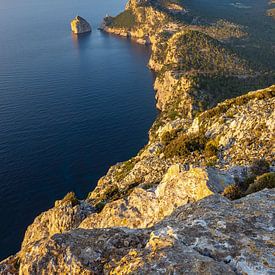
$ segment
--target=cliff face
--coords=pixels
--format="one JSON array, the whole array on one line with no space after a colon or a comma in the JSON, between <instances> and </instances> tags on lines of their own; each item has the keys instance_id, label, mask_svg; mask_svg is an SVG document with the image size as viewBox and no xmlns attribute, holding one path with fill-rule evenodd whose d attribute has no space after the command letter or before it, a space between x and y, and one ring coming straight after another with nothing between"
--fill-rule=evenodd
<instances>
[{"instance_id":1,"label":"cliff face","mask_svg":"<svg viewBox=\"0 0 275 275\"><path fill-rule=\"evenodd\" d=\"M72 32L76 34L80 34L84 33L91 32L92 29L91 28L90 24L83 18L79 16L76 16L71 22L71 28Z\"/></svg>"},{"instance_id":2,"label":"cliff face","mask_svg":"<svg viewBox=\"0 0 275 275\"><path fill-rule=\"evenodd\" d=\"M20 252L0 263L0 274L118 274L143 274L172 272L176 274L224 274L253 273L272 274L272 224L274 189L262 191L235 201L230 201L220 195L225 189L249 178L255 168L247 166L252 158L264 157L271 161L274 153L274 106L275 86L267 89L250 93L241 97L229 100L203 113L195 119L188 129L189 134L204 131L210 136L217 137L221 145L218 155L221 163L228 168L222 170L200 164L204 161L202 154L192 152L185 157L166 158L161 152L161 148L167 148L155 137L143 151L134 159L111 168L107 175L100 180L96 189L91 193L86 201L79 201L70 193L62 200L56 202L55 207L37 217L26 233ZM165 133L174 129L172 124L161 129ZM192 161L199 167L190 168ZM158 136L164 135L159 131Z\"/></svg>"},{"instance_id":3,"label":"cliff face","mask_svg":"<svg viewBox=\"0 0 275 275\"><path fill-rule=\"evenodd\" d=\"M209 24L200 24L187 8L176 1L130 0L124 12L118 16L105 18L102 27L105 31L133 38L138 42L152 45L152 55L148 65L157 73L155 83L157 107L162 111L150 130L148 144L132 159L113 166L84 201L77 200L71 192L63 200L57 201L54 207L38 216L27 229L21 251L0 263L0 274L161 274L165 273L182 274L270 274L274 271L272 265L272 223L274 192L274 152L275 85L247 93L249 89L267 86L274 81L273 72L257 68L230 46L233 38L240 39L246 36L244 28L227 21L220 21ZM238 199L230 202L226 197ZM253 191L263 191L250 195Z\"/></svg>"}]
</instances>

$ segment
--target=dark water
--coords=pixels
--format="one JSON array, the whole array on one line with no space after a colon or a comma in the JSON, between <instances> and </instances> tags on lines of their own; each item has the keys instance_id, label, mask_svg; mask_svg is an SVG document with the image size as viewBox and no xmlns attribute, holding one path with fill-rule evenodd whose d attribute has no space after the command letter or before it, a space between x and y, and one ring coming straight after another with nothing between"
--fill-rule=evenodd
<instances>
[{"instance_id":1,"label":"dark water","mask_svg":"<svg viewBox=\"0 0 275 275\"><path fill-rule=\"evenodd\" d=\"M150 52L147 48L132 43L127 40L101 33L95 29L106 14L116 14L123 9L126 1L100 0L0 0L0 157L0 259L17 251L26 228L36 215L52 206L55 200L61 198L69 191L75 191L78 197L83 198L93 189L98 178L104 174L111 164L131 158L147 141L147 132L155 117L154 96L152 89L153 78L146 66ZM70 31L69 22L78 13L93 24L94 30L91 35L85 35L78 38L72 35Z\"/></svg>"}]
</instances>

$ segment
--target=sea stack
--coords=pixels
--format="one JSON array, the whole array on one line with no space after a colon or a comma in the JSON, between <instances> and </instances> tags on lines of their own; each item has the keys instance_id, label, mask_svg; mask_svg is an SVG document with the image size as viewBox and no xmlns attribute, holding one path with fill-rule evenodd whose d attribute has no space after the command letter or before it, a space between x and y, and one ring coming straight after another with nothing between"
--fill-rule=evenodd
<instances>
[{"instance_id":1,"label":"sea stack","mask_svg":"<svg viewBox=\"0 0 275 275\"><path fill-rule=\"evenodd\" d=\"M79 16L76 16L71 22L71 29L73 33L78 34L84 33L91 32L91 27L89 23L83 18Z\"/></svg>"}]
</instances>

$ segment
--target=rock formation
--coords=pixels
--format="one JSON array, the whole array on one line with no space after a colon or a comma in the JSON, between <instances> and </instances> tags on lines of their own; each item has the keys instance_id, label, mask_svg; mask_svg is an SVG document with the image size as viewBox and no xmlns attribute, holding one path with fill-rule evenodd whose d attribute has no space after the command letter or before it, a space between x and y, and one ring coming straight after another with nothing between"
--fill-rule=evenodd
<instances>
[{"instance_id":1,"label":"rock formation","mask_svg":"<svg viewBox=\"0 0 275 275\"><path fill-rule=\"evenodd\" d=\"M193 16L188 9L177 1L130 0L124 12L116 17L106 17L101 28L105 31L129 37L143 44L152 44L152 54L148 65L156 72L155 84L157 103L160 113L150 130L148 143L133 159L114 165L99 181L96 187L84 201L77 200L71 192L64 199L56 202L54 207L38 216L27 229L20 252L0 263L0 274L203 274L274 274L274 213L273 202L275 197L274 150L275 91L274 72L253 66L246 58L229 46L233 39L239 39L246 36L245 28L228 21L206 22ZM87 29L76 27L77 31Z\"/></svg>"},{"instance_id":2,"label":"rock formation","mask_svg":"<svg viewBox=\"0 0 275 275\"><path fill-rule=\"evenodd\" d=\"M61 234L56 234L49 238L44 238L34 244L24 247L20 253L3 261L0 265L1 274L70 274L207 274L270 274L274 273L273 264L274 259L273 252L274 233L272 227L274 220L272 207L275 195L274 191L265 190L233 202L219 195L210 196L195 204L188 204L179 208L171 215L153 227L146 229L110 228L104 229L77 229Z\"/></svg>"},{"instance_id":3,"label":"rock formation","mask_svg":"<svg viewBox=\"0 0 275 275\"><path fill-rule=\"evenodd\" d=\"M83 18L79 16L76 16L71 22L71 29L73 33L78 34L90 32L92 31L90 24Z\"/></svg>"}]
</instances>

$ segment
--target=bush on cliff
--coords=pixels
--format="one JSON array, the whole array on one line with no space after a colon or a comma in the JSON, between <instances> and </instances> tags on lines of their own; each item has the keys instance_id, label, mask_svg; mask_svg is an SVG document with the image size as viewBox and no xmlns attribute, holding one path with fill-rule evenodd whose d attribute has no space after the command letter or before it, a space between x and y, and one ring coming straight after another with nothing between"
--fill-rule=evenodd
<instances>
[{"instance_id":1,"label":"bush on cliff","mask_svg":"<svg viewBox=\"0 0 275 275\"><path fill-rule=\"evenodd\" d=\"M246 194L249 194L257 192L262 190L266 188L271 189L271 188L275 188L275 173L273 172L269 173L266 173L262 175L257 177L255 181L251 184L249 186L246 192Z\"/></svg>"},{"instance_id":2,"label":"bush on cliff","mask_svg":"<svg viewBox=\"0 0 275 275\"><path fill-rule=\"evenodd\" d=\"M209 140L211 141L208 141L205 147L204 153L207 158L210 158L216 156L218 152L218 142L214 140Z\"/></svg>"},{"instance_id":3,"label":"bush on cliff","mask_svg":"<svg viewBox=\"0 0 275 275\"><path fill-rule=\"evenodd\" d=\"M196 133L194 134L188 134L190 135L184 134L180 135L173 140L165 147L164 152L164 153L167 158L171 158L175 156L182 157L184 157L188 155L192 152L199 151L197 152L202 152L205 148L206 142L207 144L207 139L204 134L200 133Z\"/></svg>"},{"instance_id":4,"label":"bush on cliff","mask_svg":"<svg viewBox=\"0 0 275 275\"><path fill-rule=\"evenodd\" d=\"M249 187L252 183L253 184L257 177L269 172L270 172L270 166L268 162L266 160L262 159L256 159L258 160L254 160L250 168L251 172L249 176L242 182L240 184L242 190L246 191Z\"/></svg>"},{"instance_id":5,"label":"bush on cliff","mask_svg":"<svg viewBox=\"0 0 275 275\"><path fill-rule=\"evenodd\" d=\"M166 146L164 150L164 154L166 158L171 158L175 156L180 157L187 157L190 153L195 152L204 155L206 159L212 161L217 157L218 149L218 144L217 140L207 138L203 132L201 132L190 134L179 134L176 130L166 134L161 138L165 146Z\"/></svg>"},{"instance_id":6,"label":"bush on cliff","mask_svg":"<svg viewBox=\"0 0 275 275\"><path fill-rule=\"evenodd\" d=\"M222 195L231 200L235 200L240 198L244 196L244 194L240 188L237 184L234 184L227 186L224 190L222 194Z\"/></svg>"}]
</instances>

